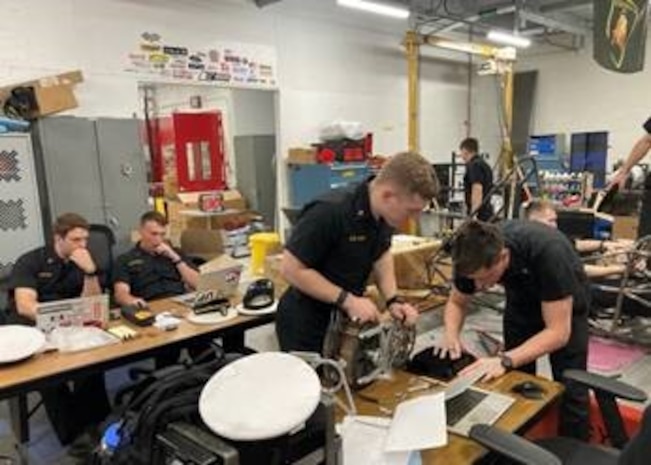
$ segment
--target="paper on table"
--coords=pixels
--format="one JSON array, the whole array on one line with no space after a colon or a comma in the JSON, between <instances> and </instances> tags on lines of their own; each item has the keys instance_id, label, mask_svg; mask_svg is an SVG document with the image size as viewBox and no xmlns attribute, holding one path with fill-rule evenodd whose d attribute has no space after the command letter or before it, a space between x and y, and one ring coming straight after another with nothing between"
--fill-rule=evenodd
<instances>
[{"instance_id":1,"label":"paper on table","mask_svg":"<svg viewBox=\"0 0 651 465\"><path fill-rule=\"evenodd\" d=\"M446 426L445 395L442 391L435 394L416 398L400 403L397 407L389 431L385 448L385 452L412 451L441 447L446 445L448 440Z\"/></svg>"},{"instance_id":2,"label":"paper on table","mask_svg":"<svg viewBox=\"0 0 651 465\"><path fill-rule=\"evenodd\" d=\"M346 416L340 430L343 441L343 458L344 464L357 465L411 465L421 463L417 461L410 461L410 452L394 452L388 453L384 452L384 447L389 430L391 419L379 417L365 416Z\"/></svg>"}]
</instances>

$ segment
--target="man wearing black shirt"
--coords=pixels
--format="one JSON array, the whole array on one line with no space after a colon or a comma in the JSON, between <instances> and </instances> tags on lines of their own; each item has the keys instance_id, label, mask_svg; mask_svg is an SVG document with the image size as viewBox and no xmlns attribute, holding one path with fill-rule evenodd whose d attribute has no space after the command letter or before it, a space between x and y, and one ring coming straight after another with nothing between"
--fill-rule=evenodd
<instances>
[{"instance_id":1,"label":"man wearing black shirt","mask_svg":"<svg viewBox=\"0 0 651 465\"><path fill-rule=\"evenodd\" d=\"M632 168L642 160L651 150L651 117L649 117L643 126L645 133L636 143L624 164L618 171L608 187L608 189L618 186L620 190L624 189L626 180ZM651 173L648 173L646 178L638 229L638 239L651 234Z\"/></svg>"},{"instance_id":2,"label":"man wearing black shirt","mask_svg":"<svg viewBox=\"0 0 651 465\"><path fill-rule=\"evenodd\" d=\"M85 219L75 213L68 213L58 217L53 227L54 233L53 244L30 251L19 258L12 271L9 299L10 320L24 324L34 324L39 303L101 294L101 290L95 263L87 248L89 225ZM65 382L53 387L40 390L48 416L61 443L66 445L79 436L87 429L100 423L108 414L110 409L104 385L103 375L93 375L76 379L74 384Z\"/></svg>"},{"instance_id":3,"label":"man wearing black shirt","mask_svg":"<svg viewBox=\"0 0 651 465\"><path fill-rule=\"evenodd\" d=\"M282 273L291 286L280 299L276 322L276 329L282 351L322 351L325 334L333 311L344 311L352 321L361 323L378 320L378 308L364 293L369 275L372 273L392 315L413 325L418 313L411 305L401 302L396 296L397 290L392 256L389 250L393 228L403 225L408 219L416 217L436 194L438 186L429 162L420 155L413 153L400 153L386 162L377 177L347 188L333 191L305 206L283 253Z\"/></svg>"},{"instance_id":4,"label":"man wearing black shirt","mask_svg":"<svg viewBox=\"0 0 651 465\"><path fill-rule=\"evenodd\" d=\"M121 305L129 305L144 304L149 300L158 299L186 293L188 289L195 289L197 285L199 274L192 266L188 264L182 255L165 242L166 226L167 222L164 216L158 212L152 211L142 215L139 228L140 240L132 249L118 258L114 271L114 292L116 302Z\"/></svg>"},{"instance_id":5,"label":"man wearing black shirt","mask_svg":"<svg viewBox=\"0 0 651 465\"><path fill-rule=\"evenodd\" d=\"M489 199L483 206L482 204L493 186L493 174L491 168L482 157L478 154L479 148L477 139L471 138L465 138L460 145L460 155L466 166L464 178L464 185L465 201L468 215L476 211L476 218L482 221L489 221L493 215L493 209Z\"/></svg>"},{"instance_id":6,"label":"man wearing black shirt","mask_svg":"<svg viewBox=\"0 0 651 465\"><path fill-rule=\"evenodd\" d=\"M503 319L505 351L498 357L480 359L466 371L485 370L484 379L496 378L513 368L535 374L535 362L541 356L549 354L555 381L564 382L566 388L561 405L560 434L587 440L589 431L588 414L589 409L587 389L562 378L562 373L568 369L587 369L589 290L582 264L569 241L562 233L543 224L524 221L513 221L498 225L473 221L461 227L453 244L454 286L444 311L445 331L444 340L440 348L441 356L449 353L452 358L459 358L462 347L460 336L466 311L474 293L488 288L498 283L503 284L506 295L506 306Z\"/></svg>"}]
</instances>

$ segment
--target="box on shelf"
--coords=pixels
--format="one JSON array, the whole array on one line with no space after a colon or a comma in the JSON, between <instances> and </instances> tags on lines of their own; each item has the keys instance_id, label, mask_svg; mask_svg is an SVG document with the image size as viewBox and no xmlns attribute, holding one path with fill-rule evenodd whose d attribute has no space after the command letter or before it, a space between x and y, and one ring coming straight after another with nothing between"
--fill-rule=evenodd
<instances>
[{"instance_id":1,"label":"box on shelf","mask_svg":"<svg viewBox=\"0 0 651 465\"><path fill-rule=\"evenodd\" d=\"M290 148L288 152L287 163L294 164L317 164L317 154L316 149L312 148Z\"/></svg>"},{"instance_id":2,"label":"box on shelf","mask_svg":"<svg viewBox=\"0 0 651 465\"><path fill-rule=\"evenodd\" d=\"M48 76L33 80L10 85L0 88L0 100L3 101L11 95L11 90L20 87L32 88L37 108L31 116L34 117L42 117L78 107L78 103L73 92L73 86L83 81L83 76L80 70L67 72L56 75Z\"/></svg>"}]
</instances>

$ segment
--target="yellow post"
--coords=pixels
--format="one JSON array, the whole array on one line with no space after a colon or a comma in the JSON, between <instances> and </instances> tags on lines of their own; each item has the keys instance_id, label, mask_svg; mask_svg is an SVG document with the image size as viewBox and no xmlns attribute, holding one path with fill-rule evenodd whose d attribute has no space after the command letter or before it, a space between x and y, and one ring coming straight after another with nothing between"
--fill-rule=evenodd
<instances>
[{"instance_id":1,"label":"yellow post","mask_svg":"<svg viewBox=\"0 0 651 465\"><path fill-rule=\"evenodd\" d=\"M502 149L502 169L507 170L513 167L515 162L512 143L513 107L513 81L514 77L512 64L510 62L506 67L505 71L502 77L503 83L502 97L504 112L504 119L505 131Z\"/></svg>"},{"instance_id":2,"label":"yellow post","mask_svg":"<svg viewBox=\"0 0 651 465\"><path fill-rule=\"evenodd\" d=\"M404 44L406 49L408 68L408 147L409 151L419 151L418 121L418 107L419 59L419 50L421 42L420 36L414 31L408 31L405 37Z\"/></svg>"}]
</instances>

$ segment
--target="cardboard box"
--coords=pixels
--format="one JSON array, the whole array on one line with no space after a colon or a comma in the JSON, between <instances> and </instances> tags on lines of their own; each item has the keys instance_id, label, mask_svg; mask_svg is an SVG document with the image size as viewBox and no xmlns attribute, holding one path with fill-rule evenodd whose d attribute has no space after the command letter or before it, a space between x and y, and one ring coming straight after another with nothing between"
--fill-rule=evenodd
<instances>
[{"instance_id":1,"label":"cardboard box","mask_svg":"<svg viewBox=\"0 0 651 465\"><path fill-rule=\"evenodd\" d=\"M428 268L434 255L441 245L441 241L413 236L403 235L395 235L392 242L391 252L394 259L394 266L398 289L418 289L429 288L432 283L439 283L443 280L432 273L428 273ZM450 274L449 266L446 265L442 267L444 274Z\"/></svg>"},{"instance_id":2,"label":"cardboard box","mask_svg":"<svg viewBox=\"0 0 651 465\"><path fill-rule=\"evenodd\" d=\"M184 255L192 257L198 257L204 260L209 261L221 255L224 251L222 240L222 236L220 231L200 229L187 229L181 232L180 241L180 247Z\"/></svg>"},{"instance_id":3,"label":"cardboard box","mask_svg":"<svg viewBox=\"0 0 651 465\"><path fill-rule=\"evenodd\" d=\"M639 221L639 217L623 216L615 216L614 219L612 231L613 239L629 239L636 240L637 236Z\"/></svg>"},{"instance_id":4,"label":"cardboard box","mask_svg":"<svg viewBox=\"0 0 651 465\"><path fill-rule=\"evenodd\" d=\"M316 149L310 148L290 148L288 152L287 163L294 164L317 164Z\"/></svg>"},{"instance_id":5,"label":"cardboard box","mask_svg":"<svg viewBox=\"0 0 651 465\"><path fill-rule=\"evenodd\" d=\"M0 99L4 101L11 93L11 90L17 87L29 87L33 89L36 102L38 109L30 116L35 117L46 116L78 107L78 103L73 92L73 86L83 81L83 76L81 71L77 70L56 75L44 77L39 79L10 85L0 89Z\"/></svg>"}]
</instances>

